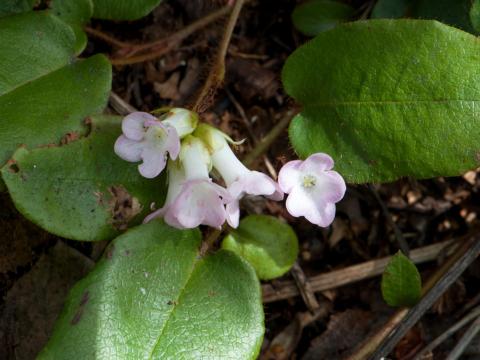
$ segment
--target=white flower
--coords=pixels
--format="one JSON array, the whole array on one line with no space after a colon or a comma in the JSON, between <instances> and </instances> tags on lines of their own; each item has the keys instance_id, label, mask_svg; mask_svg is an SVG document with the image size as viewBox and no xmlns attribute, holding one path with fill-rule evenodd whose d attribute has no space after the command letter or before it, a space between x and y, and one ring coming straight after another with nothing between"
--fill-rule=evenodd
<instances>
[{"instance_id":1,"label":"white flower","mask_svg":"<svg viewBox=\"0 0 480 360\"><path fill-rule=\"evenodd\" d=\"M297 160L291 161L284 165L279 173L279 184L282 191L289 194L286 203L287 210L293 216L298 217L303 216L312 223L324 227L329 226L334 220L336 208L335 204L343 198L346 190L346 186L342 177L336 172L332 170L334 163L332 158L326 154L320 153L316 153L307 158L305 161Z\"/></svg>"},{"instance_id":2,"label":"white flower","mask_svg":"<svg viewBox=\"0 0 480 360\"><path fill-rule=\"evenodd\" d=\"M115 153L124 160L131 162L144 161L138 168L141 175L147 178L153 178L159 175L165 167L168 159L167 153L172 160L176 159L180 150L180 139L189 134L195 129L198 121L198 116L194 113L182 108L175 108L162 115L163 122L148 113L140 112L134 112L125 117L122 122L122 134L115 143L114 148Z\"/></svg>"},{"instance_id":3,"label":"white flower","mask_svg":"<svg viewBox=\"0 0 480 360\"><path fill-rule=\"evenodd\" d=\"M238 227L240 213L239 204L239 200L247 194L252 195L264 195L274 200L283 200L283 193L276 182L268 176L260 172L250 170L242 164L240 160L235 155L228 144L227 140L232 141L230 138L220 131L208 125L202 124L197 129L195 133L199 135L210 146L213 167L219 172L222 177L233 200L226 205L227 217L227 222L234 228Z\"/></svg>"},{"instance_id":4,"label":"white flower","mask_svg":"<svg viewBox=\"0 0 480 360\"><path fill-rule=\"evenodd\" d=\"M225 204L231 201L231 196L224 188L217 184L213 183L209 176L210 164L210 154L201 140L190 135L184 139L180 153L180 163L169 163L169 187L166 202L163 208L149 215L145 220L146 223L155 217L163 216L166 223L177 228L194 228L202 224L217 228L221 228L226 218Z\"/></svg>"}]
</instances>

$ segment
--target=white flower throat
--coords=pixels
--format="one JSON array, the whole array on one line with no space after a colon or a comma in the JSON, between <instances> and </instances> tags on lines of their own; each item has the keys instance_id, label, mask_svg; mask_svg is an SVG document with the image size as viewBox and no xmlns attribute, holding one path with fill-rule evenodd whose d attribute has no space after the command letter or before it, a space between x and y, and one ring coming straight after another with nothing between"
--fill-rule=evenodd
<instances>
[{"instance_id":1,"label":"white flower throat","mask_svg":"<svg viewBox=\"0 0 480 360\"><path fill-rule=\"evenodd\" d=\"M304 188L309 189L315 187L317 180L318 179L314 176L309 174L302 176L302 185Z\"/></svg>"}]
</instances>

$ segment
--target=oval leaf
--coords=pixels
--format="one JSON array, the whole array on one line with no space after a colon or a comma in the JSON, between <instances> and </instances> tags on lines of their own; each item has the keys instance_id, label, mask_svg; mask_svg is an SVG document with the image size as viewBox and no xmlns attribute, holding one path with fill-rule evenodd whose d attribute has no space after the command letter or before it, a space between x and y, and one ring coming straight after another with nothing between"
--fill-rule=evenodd
<instances>
[{"instance_id":1,"label":"oval leaf","mask_svg":"<svg viewBox=\"0 0 480 360\"><path fill-rule=\"evenodd\" d=\"M400 251L395 255L394 255L388 264L382 276L381 287L383 298L391 306L413 306L418 302L421 296L421 277L415 265L404 255Z\"/></svg>"},{"instance_id":2,"label":"oval leaf","mask_svg":"<svg viewBox=\"0 0 480 360\"><path fill-rule=\"evenodd\" d=\"M419 178L457 175L479 166L480 158L478 115L478 102L480 98L480 43L474 36L434 21L408 20L370 20L341 25L334 29L320 34L314 39L294 52L287 61L283 73L283 82L287 92L305 107L290 125L290 139L299 156L305 157L317 152L328 152L335 160L337 169L348 181L357 183L391 181L407 175Z\"/></svg>"},{"instance_id":3,"label":"oval leaf","mask_svg":"<svg viewBox=\"0 0 480 360\"><path fill-rule=\"evenodd\" d=\"M35 6L36 0L2 0L0 3L0 17L16 14L29 11Z\"/></svg>"},{"instance_id":4,"label":"oval leaf","mask_svg":"<svg viewBox=\"0 0 480 360\"><path fill-rule=\"evenodd\" d=\"M131 223L138 224L150 211L150 203L162 204L164 197L164 182L162 177L152 180L144 178L138 173L137 164L129 163L117 157L113 152L114 142L121 133L119 117L92 118L94 129L90 136L59 147L50 147L28 150L21 148L15 154L12 161L2 169L2 177L17 208L30 220L50 232L70 239L92 241L112 238Z\"/></svg>"},{"instance_id":5,"label":"oval leaf","mask_svg":"<svg viewBox=\"0 0 480 360\"><path fill-rule=\"evenodd\" d=\"M476 32L480 32L480 0L474 0L469 14L472 25Z\"/></svg>"},{"instance_id":6,"label":"oval leaf","mask_svg":"<svg viewBox=\"0 0 480 360\"><path fill-rule=\"evenodd\" d=\"M259 283L252 268L233 253L224 251L199 259L200 234L198 230L180 231L167 226L158 220L131 230L116 239L91 274L76 285L71 292L62 314L57 322L54 333L38 359L179 359L255 359L259 351L263 335L263 313Z\"/></svg>"},{"instance_id":7,"label":"oval leaf","mask_svg":"<svg viewBox=\"0 0 480 360\"><path fill-rule=\"evenodd\" d=\"M94 0L94 18L117 20L135 20L145 16L161 3L162 0Z\"/></svg>"},{"instance_id":8,"label":"oval leaf","mask_svg":"<svg viewBox=\"0 0 480 360\"><path fill-rule=\"evenodd\" d=\"M472 0L419 0L415 2L411 15L415 17L426 19L434 19L472 33L476 33L475 29L472 26L469 15L472 5Z\"/></svg>"},{"instance_id":9,"label":"oval leaf","mask_svg":"<svg viewBox=\"0 0 480 360\"><path fill-rule=\"evenodd\" d=\"M222 241L222 248L229 250L234 252L249 262L255 269L258 277L263 280L269 280L280 276L287 272L293 265L298 255L298 240L296 235L292 228L287 224L272 216L260 215L250 215L243 219L237 229L232 230L228 236Z\"/></svg>"},{"instance_id":10,"label":"oval leaf","mask_svg":"<svg viewBox=\"0 0 480 360\"><path fill-rule=\"evenodd\" d=\"M336 1L326 0L314 0L302 4L296 7L292 15L293 22L296 28L307 36L314 36L323 31L328 30L334 27L339 23L347 21L352 18L355 12L353 8L348 5Z\"/></svg>"},{"instance_id":11,"label":"oval leaf","mask_svg":"<svg viewBox=\"0 0 480 360\"><path fill-rule=\"evenodd\" d=\"M88 22L93 14L93 5L92 0L51 0L50 7L54 14L70 25L76 36L75 49L77 54L85 49L87 42L87 37L82 27Z\"/></svg>"},{"instance_id":12,"label":"oval leaf","mask_svg":"<svg viewBox=\"0 0 480 360\"><path fill-rule=\"evenodd\" d=\"M75 37L70 27L54 16L43 12L36 12L7 17L0 19L0 80L0 166L6 162L21 144L31 148L41 145L56 144L69 132L84 132L84 118L93 113L102 111L106 104L111 86L111 66L104 56L98 55L83 61L73 62Z\"/></svg>"},{"instance_id":13,"label":"oval leaf","mask_svg":"<svg viewBox=\"0 0 480 360\"><path fill-rule=\"evenodd\" d=\"M409 9L412 4L413 0L378 0L375 5L372 11L371 16L373 18L400 18L406 16Z\"/></svg>"}]
</instances>

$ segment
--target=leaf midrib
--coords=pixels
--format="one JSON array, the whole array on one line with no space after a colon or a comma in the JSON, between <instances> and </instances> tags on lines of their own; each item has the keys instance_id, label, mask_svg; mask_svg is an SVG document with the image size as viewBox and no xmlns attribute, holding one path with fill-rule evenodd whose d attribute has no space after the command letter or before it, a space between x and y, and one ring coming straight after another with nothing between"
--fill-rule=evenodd
<instances>
[{"instance_id":1,"label":"leaf midrib","mask_svg":"<svg viewBox=\"0 0 480 360\"><path fill-rule=\"evenodd\" d=\"M173 314L176 310L180 304L180 300L186 289L191 279L193 274L198 267L203 258L199 260L197 259L199 255L199 251L198 248L196 253L195 253L193 266L189 272L186 280L184 286L180 290L173 304L171 309L168 314L167 319L164 323L153 347L148 358L149 359L153 359L153 356L161 339L165 329L171 319Z\"/></svg>"}]
</instances>

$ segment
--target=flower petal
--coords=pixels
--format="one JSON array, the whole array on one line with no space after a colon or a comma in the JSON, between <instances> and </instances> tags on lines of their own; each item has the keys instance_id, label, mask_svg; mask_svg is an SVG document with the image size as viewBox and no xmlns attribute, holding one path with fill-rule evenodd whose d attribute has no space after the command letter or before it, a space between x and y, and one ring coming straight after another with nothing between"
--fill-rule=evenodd
<instances>
[{"instance_id":1,"label":"flower petal","mask_svg":"<svg viewBox=\"0 0 480 360\"><path fill-rule=\"evenodd\" d=\"M178 157L181 148L180 139L175 128L170 126L167 126L167 139L165 144L165 148L168 152L170 156L171 159L174 160Z\"/></svg>"},{"instance_id":2,"label":"flower petal","mask_svg":"<svg viewBox=\"0 0 480 360\"><path fill-rule=\"evenodd\" d=\"M321 201L314 201L310 195L310 194L299 188L295 188L287 198L286 205L288 212L293 216L298 217L302 216L312 223L322 227L327 227L333 222L335 215L336 208L334 203L329 203Z\"/></svg>"},{"instance_id":3,"label":"flower petal","mask_svg":"<svg viewBox=\"0 0 480 360\"><path fill-rule=\"evenodd\" d=\"M122 131L124 135L130 139L139 141L143 139L145 133L145 129L144 122L150 120L158 120L153 116L144 112L133 112L125 117L122 122Z\"/></svg>"},{"instance_id":4,"label":"flower petal","mask_svg":"<svg viewBox=\"0 0 480 360\"><path fill-rule=\"evenodd\" d=\"M286 193L290 193L293 189L293 188L299 184L300 169L299 169L302 164L302 160L294 160L286 163L281 169L278 175L278 183L282 192Z\"/></svg>"},{"instance_id":5,"label":"flower petal","mask_svg":"<svg viewBox=\"0 0 480 360\"><path fill-rule=\"evenodd\" d=\"M334 162L332 158L328 154L322 153L316 153L306 158L298 169L304 173L318 174L327 170L331 170L334 166Z\"/></svg>"},{"instance_id":6,"label":"flower petal","mask_svg":"<svg viewBox=\"0 0 480 360\"><path fill-rule=\"evenodd\" d=\"M143 150L144 145L140 142L130 139L123 135L120 135L116 141L114 145L114 151L118 156L124 160L131 162L136 162L141 160L141 154Z\"/></svg>"},{"instance_id":7,"label":"flower petal","mask_svg":"<svg viewBox=\"0 0 480 360\"><path fill-rule=\"evenodd\" d=\"M313 197L317 200L315 201L321 200L321 201L334 203L338 202L343 198L346 191L346 185L344 180L341 175L334 171L325 171L321 175L317 177L317 182L313 191Z\"/></svg>"},{"instance_id":8,"label":"flower petal","mask_svg":"<svg viewBox=\"0 0 480 360\"><path fill-rule=\"evenodd\" d=\"M142 176L148 178L153 178L159 175L166 166L167 160L166 153L157 147L148 145L143 148L141 156L143 163L138 166L139 171Z\"/></svg>"},{"instance_id":9,"label":"flower petal","mask_svg":"<svg viewBox=\"0 0 480 360\"><path fill-rule=\"evenodd\" d=\"M234 200L226 205L226 215L227 215L226 219L229 225L233 228L237 228L239 224L240 213L239 202L238 200Z\"/></svg>"},{"instance_id":10,"label":"flower petal","mask_svg":"<svg viewBox=\"0 0 480 360\"><path fill-rule=\"evenodd\" d=\"M220 228L225 221L226 217L225 202L231 200L227 191L216 184L207 179L186 181L181 192L174 202L171 207L171 215L185 228L194 228L202 224L213 227Z\"/></svg>"}]
</instances>

